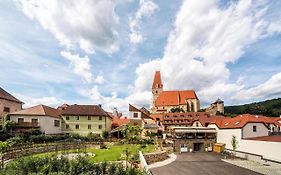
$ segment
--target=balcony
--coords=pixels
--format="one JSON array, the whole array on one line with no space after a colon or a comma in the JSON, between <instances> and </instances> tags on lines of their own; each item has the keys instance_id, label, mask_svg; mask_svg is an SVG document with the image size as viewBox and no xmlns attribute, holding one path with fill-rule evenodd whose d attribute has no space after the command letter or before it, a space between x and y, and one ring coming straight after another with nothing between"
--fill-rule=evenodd
<instances>
[{"instance_id":1,"label":"balcony","mask_svg":"<svg viewBox=\"0 0 281 175\"><path fill-rule=\"evenodd\" d=\"M38 128L39 127L39 123L37 122L18 122L20 123L16 123L16 127L29 128Z\"/></svg>"}]
</instances>

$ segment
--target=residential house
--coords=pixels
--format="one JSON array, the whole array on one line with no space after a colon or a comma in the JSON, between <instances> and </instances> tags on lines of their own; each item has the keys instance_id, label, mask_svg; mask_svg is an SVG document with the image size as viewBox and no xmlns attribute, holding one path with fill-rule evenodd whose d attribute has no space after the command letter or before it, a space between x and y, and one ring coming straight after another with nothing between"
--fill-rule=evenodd
<instances>
[{"instance_id":1,"label":"residential house","mask_svg":"<svg viewBox=\"0 0 281 175\"><path fill-rule=\"evenodd\" d=\"M16 124L16 130L19 131L25 131L29 129L36 128L40 129L42 133L49 134L57 134L61 133L61 122L60 111L51 107L43 105L38 105L26 109L15 112L10 113L9 116L10 120L15 122Z\"/></svg>"},{"instance_id":2,"label":"residential house","mask_svg":"<svg viewBox=\"0 0 281 175\"><path fill-rule=\"evenodd\" d=\"M102 109L101 105L81 105L73 104L75 105L70 105L63 110L62 111L62 132L65 133L76 133L82 135L87 135L90 133L100 134L104 131L110 131L111 129L113 118L109 115Z\"/></svg>"},{"instance_id":3,"label":"residential house","mask_svg":"<svg viewBox=\"0 0 281 175\"><path fill-rule=\"evenodd\" d=\"M277 162L281 163L280 154L281 156L281 136L270 136L269 120L277 120L277 118L271 118L257 115L243 114L233 118L225 118L215 119L208 127L217 129L217 143L224 143L227 150L232 150L233 148L231 142L234 135L238 143L236 151L238 157L239 156L248 159L262 162L263 164L265 161L273 163Z\"/></svg>"},{"instance_id":4,"label":"residential house","mask_svg":"<svg viewBox=\"0 0 281 175\"><path fill-rule=\"evenodd\" d=\"M181 109L185 112L198 112L200 109L200 103L199 99L194 90L184 90L164 91L163 89L163 85L162 83L160 71L156 71L155 74L152 86L152 90L153 98L152 104L151 113L155 114L156 113L164 113L171 112L171 110L176 109L176 108Z\"/></svg>"},{"instance_id":5,"label":"residential house","mask_svg":"<svg viewBox=\"0 0 281 175\"><path fill-rule=\"evenodd\" d=\"M19 100L9 93L2 88L0 86L0 125L1 125L4 119L4 115L9 113L22 110L22 108L23 102Z\"/></svg>"}]
</instances>

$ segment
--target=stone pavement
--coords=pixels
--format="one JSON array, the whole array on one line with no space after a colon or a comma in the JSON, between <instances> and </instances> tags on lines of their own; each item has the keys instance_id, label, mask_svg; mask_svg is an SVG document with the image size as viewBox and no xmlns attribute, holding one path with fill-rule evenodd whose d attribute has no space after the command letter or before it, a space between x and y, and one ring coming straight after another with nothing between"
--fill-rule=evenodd
<instances>
[{"instance_id":1,"label":"stone pavement","mask_svg":"<svg viewBox=\"0 0 281 175\"><path fill-rule=\"evenodd\" d=\"M164 160L165 161L158 162L148 165L148 169L156 168L159 167L167 165L171 163L176 160L177 156L173 153L171 154L170 154L168 159Z\"/></svg>"},{"instance_id":2,"label":"stone pavement","mask_svg":"<svg viewBox=\"0 0 281 175\"><path fill-rule=\"evenodd\" d=\"M280 166L276 166L272 165L273 166L265 165L264 165L260 163L254 161L244 160L229 160L231 159L224 160L223 158L223 162L224 161L231 164L241 167L246 168L253 171L263 174L268 175L281 175L281 164Z\"/></svg>"}]
</instances>

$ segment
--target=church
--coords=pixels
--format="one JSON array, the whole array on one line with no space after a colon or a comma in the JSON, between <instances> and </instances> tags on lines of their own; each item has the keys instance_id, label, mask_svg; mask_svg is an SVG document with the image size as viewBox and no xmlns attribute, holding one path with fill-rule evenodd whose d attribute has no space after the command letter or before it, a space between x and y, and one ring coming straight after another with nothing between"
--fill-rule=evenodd
<instances>
[{"instance_id":1,"label":"church","mask_svg":"<svg viewBox=\"0 0 281 175\"><path fill-rule=\"evenodd\" d=\"M198 112L200 109L200 103L199 99L194 90L180 90L164 91L163 88L160 71L156 71L155 73L153 82L152 87L152 93L153 97L152 104L151 113L154 114L164 113L176 111L177 112Z\"/></svg>"}]
</instances>

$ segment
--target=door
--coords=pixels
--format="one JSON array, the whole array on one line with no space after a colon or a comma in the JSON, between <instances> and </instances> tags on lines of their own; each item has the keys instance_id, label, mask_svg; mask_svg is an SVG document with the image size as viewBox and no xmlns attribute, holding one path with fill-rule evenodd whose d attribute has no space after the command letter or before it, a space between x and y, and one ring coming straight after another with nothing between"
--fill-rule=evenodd
<instances>
[{"instance_id":1,"label":"door","mask_svg":"<svg viewBox=\"0 0 281 175\"><path fill-rule=\"evenodd\" d=\"M181 146L180 150L181 154L183 152L188 152L188 149L187 144L182 144L179 146Z\"/></svg>"},{"instance_id":2,"label":"door","mask_svg":"<svg viewBox=\"0 0 281 175\"><path fill-rule=\"evenodd\" d=\"M194 143L194 151L204 151L203 146L205 144L201 143Z\"/></svg>"}]
</instances>

